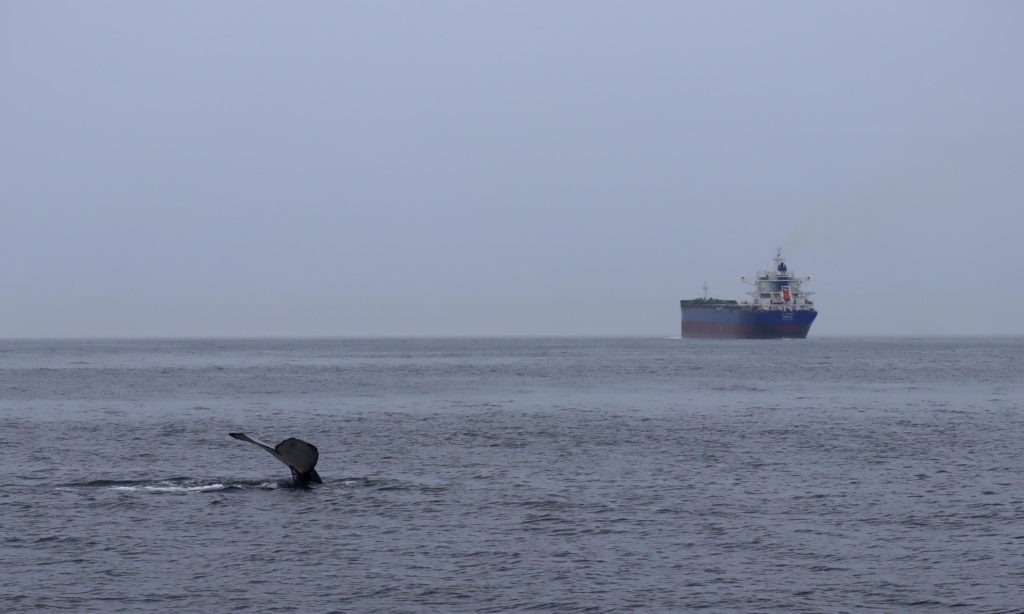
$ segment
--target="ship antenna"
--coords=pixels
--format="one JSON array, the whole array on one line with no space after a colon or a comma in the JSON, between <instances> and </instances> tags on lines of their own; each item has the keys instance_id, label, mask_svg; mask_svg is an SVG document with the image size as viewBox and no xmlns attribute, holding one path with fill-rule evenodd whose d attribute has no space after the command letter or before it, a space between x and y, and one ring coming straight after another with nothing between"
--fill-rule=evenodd
<instances>
[{"instance_id":1,"label":"ship antenna","mask_svg":"<svg viewBox=\"0 0 1024 614\"><path fill-rule=\"evenodd\" d=\"M704 293L704 300L708 300L708 295L709 287L708 283L705 281L702 287L703 287Z\"/></svg>"}]
</instances>

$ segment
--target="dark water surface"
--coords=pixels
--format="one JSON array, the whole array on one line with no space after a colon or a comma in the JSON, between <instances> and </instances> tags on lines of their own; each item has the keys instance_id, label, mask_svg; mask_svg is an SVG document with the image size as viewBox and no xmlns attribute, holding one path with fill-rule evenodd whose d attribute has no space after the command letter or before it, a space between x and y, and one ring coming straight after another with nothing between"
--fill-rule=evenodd
<instances>
[{"instance_id":1,"label":"dark water surface","mask_svg":"<svg viewBox=\"0 0 1024 614\"><path fill-rule=\"evenodd\" d=\"M1024 339L810 339L802 341L703 342L657 339L46 341L0 341L0 612L60 609L76 612L504 612L712 611L717 612L1008 612L1024 607ZM287 487L288 469L259 449L226 436L239 430L272 442L297 436L318 445L324 484L304 491Z\"/></svg>"}]
</instances>

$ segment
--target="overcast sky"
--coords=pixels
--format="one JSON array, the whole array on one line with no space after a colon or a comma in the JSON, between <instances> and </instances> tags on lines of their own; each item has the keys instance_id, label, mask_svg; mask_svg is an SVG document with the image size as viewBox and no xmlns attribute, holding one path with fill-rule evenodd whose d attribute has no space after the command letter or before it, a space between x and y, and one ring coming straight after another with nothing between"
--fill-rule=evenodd
<instances>
[{"instance_id":1,"label":"overcast sky","mask_svg":"<svg viewBox=\"0 0 1024 614\"><path fill-rule=\"evenodd\" d=\"M808 275L820 314L811 334L1024 334L1024 3L1011 1L791 2L653 1L373 2L3 2L0 17L0 337L133 336L679 335L678 299L699 296L706 280L716 297L745 298L739 279L769 265L777 247L784 248L791 272Z\"/></svg>"}]
</instances>

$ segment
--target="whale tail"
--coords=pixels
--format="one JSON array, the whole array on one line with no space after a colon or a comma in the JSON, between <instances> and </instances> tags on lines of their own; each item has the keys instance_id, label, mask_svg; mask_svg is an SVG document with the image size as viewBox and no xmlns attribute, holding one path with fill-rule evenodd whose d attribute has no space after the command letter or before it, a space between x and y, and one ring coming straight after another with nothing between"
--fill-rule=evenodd
<instances>
[{"instance_id":1,"label":"whale tail","mask_svg":"<svg viewBox=\"0 0 1024 614\"><path fill-rule=\"evenodd\" d=\"M254 444L266 450L290 468L294 483L298 485L306 485L310 483L323 483L315 468L318 458L318 451L316 447L309 443L296 438L288 438L274 447L250 437L244 433L228 433L231 437Z\"/></svg>"}]
</instances>

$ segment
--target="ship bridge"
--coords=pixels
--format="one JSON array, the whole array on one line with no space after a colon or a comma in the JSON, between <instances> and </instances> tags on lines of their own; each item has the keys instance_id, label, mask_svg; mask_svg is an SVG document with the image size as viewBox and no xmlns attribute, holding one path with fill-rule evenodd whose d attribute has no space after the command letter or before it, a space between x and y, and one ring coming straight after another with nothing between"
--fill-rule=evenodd
<instances>
[{"instance_id":1,"label":"ship bridge","mask_svg":"<svg viewBox=\"0 0 1024 614\"><path fill-rule=\"evenodd\" d=\"M797 277L790 274L784 260L781 249L778 249L774 259L775 265L772 270L760 270L754 278L744 277L740 279L745 283L754 286L753 290L746 293L752 298L748 303L758 310L769 311L814 311L813 302L809 297L813 292L806 292L802 290L802 284L810 280L810 277Z\"/></svg>"}]
</instances>

